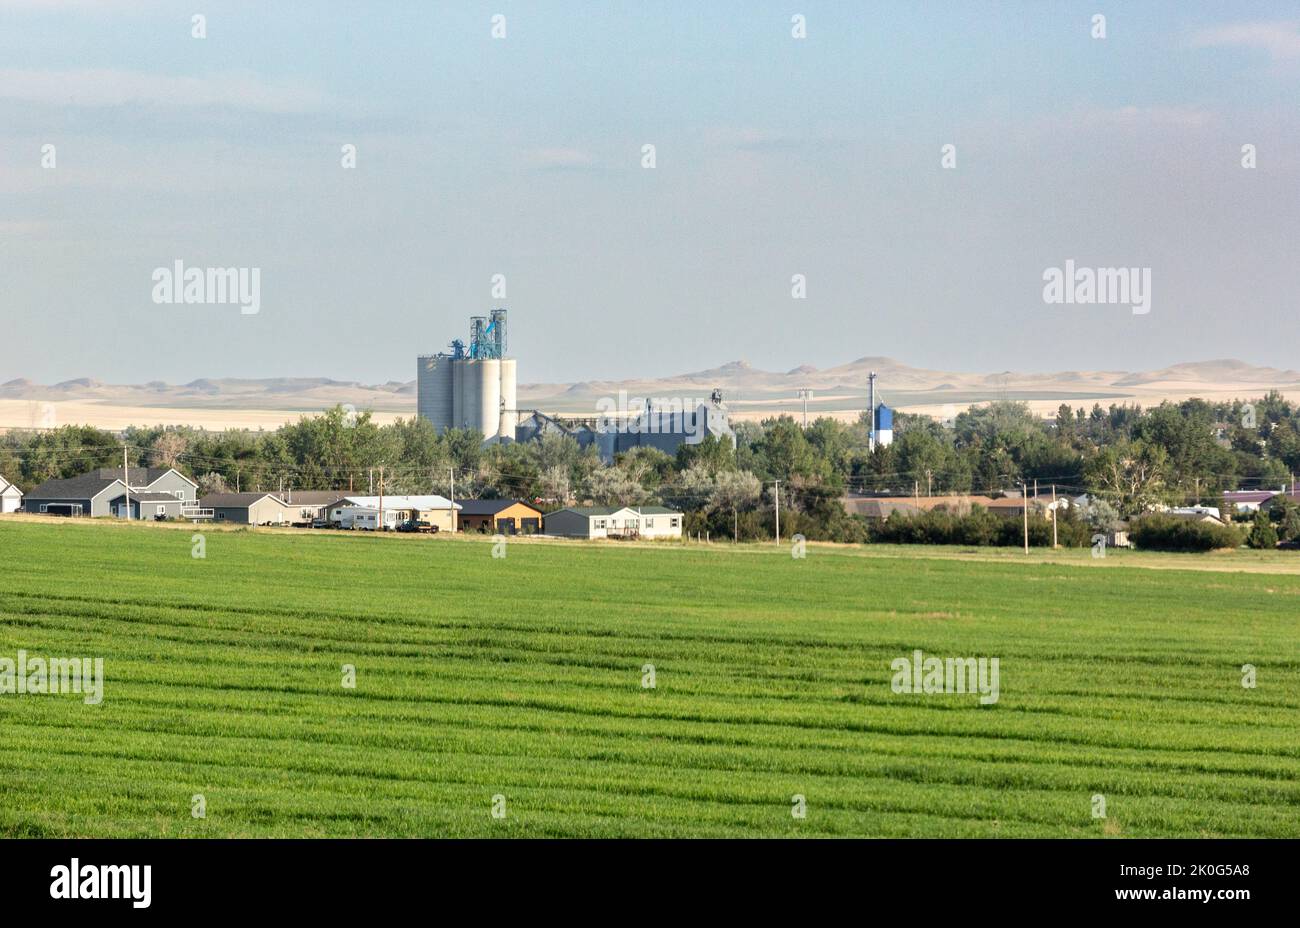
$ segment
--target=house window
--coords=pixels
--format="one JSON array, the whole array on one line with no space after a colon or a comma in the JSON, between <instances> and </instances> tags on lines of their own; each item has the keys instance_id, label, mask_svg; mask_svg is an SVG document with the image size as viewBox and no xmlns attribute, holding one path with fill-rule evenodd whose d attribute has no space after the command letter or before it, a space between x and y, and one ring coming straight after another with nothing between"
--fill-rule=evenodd
<instances>
[{"instance_id":1,"label":"house window","mask_svg":"<svg viewBox=\"0 0 1300 928\"><path fill-rule=\"evenodd\" d=\"M654 518L647 518L645 522L646 528L650 528L654 527Z\"/></svg>"},{"instance_id":2,"label":"house window","mask_svg":"<svg viewBox=\"0 0 1300 928\"><path fill-rule=\"evenodd\" d=\"M42 513L46 513L48 510L48 504L40 504L39 511Z\"/></svg>"},{"instance_id":3,"label":"house window","mask_svg":"<svg viewBox=\"0 0 1300 928\"><path fill-rule=\"evenodd\" d=\"M606 520L602 519L598 519L594 521L594 527L600 529L606 528Z\"/></svg>"},{"instance_id":4,"label":"house window","mask_svg":"<svg viewBox=\"0 0 1300 928\"><path fill-rule=\"evenodd\" d=\"M675 528L679 527L680 523L679 518L675 517L670 519L670 528Z\"/></svg>"},{"instance_id":5,"label":"house window","mask_svg":"<svg viewBox=\"0 0 1300 928\"><path fill-rule=\"evenodd\" d=\"M162 504L156 505L156 515L164 515L166 512L166 506Z\"/></svg>"}]
</instances>

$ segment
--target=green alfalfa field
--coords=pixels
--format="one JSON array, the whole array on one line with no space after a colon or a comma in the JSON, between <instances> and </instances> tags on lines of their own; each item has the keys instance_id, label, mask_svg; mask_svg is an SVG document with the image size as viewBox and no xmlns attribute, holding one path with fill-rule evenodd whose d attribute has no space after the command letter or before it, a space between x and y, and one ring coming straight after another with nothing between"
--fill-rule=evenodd
<instances>
[{"instance_id":1,"label":"green alfalfa field","mask_svg":"<svg viewBox=\"0 0 1300 928\"><path fill-rule=\"evenodd\" d=\"M511 541L497 558L490 540L299 531L203 531L204 558L194 558L193 528L0 518L0 656L103 657L104 701L92 707L75 695L0 694L0 836L1294 836L1300 834L1300 580L1294 555L1125 556L810 546L801 560L788 547ZM938 657L998 657L1000 699L983 706L975 695L895 694L891 661L919 649ZM1255 665L1255 687L1242 686L1244 664ZM355 688L343 687L344 665L355 666Z\"/></svg>"}]
</instances>

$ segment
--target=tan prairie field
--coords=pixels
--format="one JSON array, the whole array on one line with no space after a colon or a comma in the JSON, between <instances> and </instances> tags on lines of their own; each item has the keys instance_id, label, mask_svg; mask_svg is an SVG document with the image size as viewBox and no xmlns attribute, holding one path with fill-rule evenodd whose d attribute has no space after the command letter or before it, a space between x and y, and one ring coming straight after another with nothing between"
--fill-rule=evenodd
<instances>
[{"instance_id":1,"label":"tan prairie field","mask_svg":"<svg viewBox=\"0 0 1300 928\"><path fill-rule=\"evenodd\" d=\"M129 426L184 425L211 430L273 429L339 405L370 411L376 423L385 424L417 414L414 391L338 384L284 392L245 383L237 390L193 397L178 389L158 390L155 401L141 402L142 388L101 385L55 393L38 386L8 391L24 393L22 398L0 396L0 430L48 428L64 425L88 425L115 431ZM1083 373L1064 375L963 375L907 369L878 381L878 399L901 411L943 419L974 405L1000 400L1026 402L1037 415L1053 416L1062 402L1074 408L1127 403L1148 407L1195 398L1226 402L1256 399L1273 390L1290 400L1300 401L1300 384L1287 372L1262 372L1245 379L1217 370L1203 372L1210 376L1144 380L1142 375ZM806 380L816 382L816 376L776 375L744 368L741 375L729 367L663 380L554 385L520 385L520 410L536 409L561 416L595 416L601 399L614 396L706 398L715 386L721 388L732 421L758 421L782 414L802 418L803 404L794 391ZM856 421L868 404L865 384L860 391L833 388L815 392L808 406L808 418L828 417L844 422Z\"/></svg>"},{"instance_id":2,"label":"tan prairie field","mask_svg":"<svg viewBox=\"0 0 1300 928\"><path fill-rule=\"evenodd\" d=\"M110 402L86 401L34 401L0 399L0 430L49 428L64 425L87 425L115 432L131 426L181 425L213 431L240 429L273 431L306 415L317 415L329 408L214 408L198 406L156 406L120 405ZM414 402L410 411L372 411L372 419L380 424L391 424L395 419L414 416Z\"/></svg>"}]
</instances>

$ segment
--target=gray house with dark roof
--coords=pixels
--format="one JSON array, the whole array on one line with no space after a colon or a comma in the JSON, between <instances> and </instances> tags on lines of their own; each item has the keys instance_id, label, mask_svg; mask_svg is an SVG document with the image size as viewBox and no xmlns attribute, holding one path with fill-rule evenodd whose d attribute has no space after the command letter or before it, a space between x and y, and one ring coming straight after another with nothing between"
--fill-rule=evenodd
<instances>
[{"instance_id":1,"label":"gray house with dark roof","mask_svg":"<svg viewBox=\"0 0 1300 928\"><path fill-rule=\"evenodd\" d=\"M210 510L214 521L254 525L289 525L294 521L296 511L292 509L277 495L266 491L210 494L202 498L200 505L206 510Z\"/></svg>"},{"instance_id":2,"label":"gray house with dark roof","mask_svg":"<svg viewBox=\"0 0 1300 928\"><path fill-rule=\"evenodd\" d=\"M123 481L124 468L100 468L78 477L45 481L25 496L23 508L25 512L63 515L100 517L114 515L126 518L154 518L158 504L164 505L169 513L174 509L177 517L196 505L197 484L172 468L145 468L133 467L126 471L130 486ZM156 495L160 498L142 508L134 502L137 495ZM125 503L127 496L133 498L129 513ZM178 505L170 505L173 499Z\"/></svg>"},{"instance_id":3,"label":"gray house with dark roof","mask_svg":"<svg viewBox=\"0 0 1300 928\"><path fill-rule=\"evenodd\" d=\"M158 520L165 519L179 519L193 514L195 504L183 500L170 493L145 491L127 493L123 491L111 496L109 503L109 509L112 514L122 517L129 497L130 514L126 517L132 519Z\"/></svg>"}]
</instances>

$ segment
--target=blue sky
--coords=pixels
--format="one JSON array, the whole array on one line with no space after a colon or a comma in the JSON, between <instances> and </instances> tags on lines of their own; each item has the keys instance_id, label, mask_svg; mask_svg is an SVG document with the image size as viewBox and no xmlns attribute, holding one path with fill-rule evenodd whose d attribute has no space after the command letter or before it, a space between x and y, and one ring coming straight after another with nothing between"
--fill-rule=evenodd
<instances>
[{"instance_id":1,"label":"blue sky","mask_svg":"<svg viewBox=\"0 0 1300 928\"><path fill-rule=\"evenodd\" d=\"M918 366L964 370L1146 369L1219 356L1300 369L1293 328L1300 277L1300 3L788 2L780 3L178 3L147 0L0 0L0 330L5 331L0 379L144 381L230 376L323 376L371 382L414 378L414 356L464 336L470 315L506 305L523 382L676 374L742 358L762 367L831 366L865 355L887 355ZM1079 265L1151 267L1152 311L1144 316L1115 305L1044 305L1041 274L1071 258ZM243 316L235 306L154 304L150 273L179 259L188 265L260 267L261 312ZM791 300L791 274L807 275L807 300ZM357 145L357 169L340 167L340 146ZM491 299L491 276L506 274L507 299ZM1241 168L1241 145L1257 146L1258 168ZM207 39L190 37L194 12L207 16ZM941 169L942 145L956 145L957 169ZM791 15L806 16L807 39L791 38ZM1092 14L1106 14L1106 39L1091 38ZM641 145L656 145L656 168L641 168ZM491 16L506 16L506 39L491 38ZM56 145L57 167L41 167L43 144Z\"/></svg>"}]
</instances>

